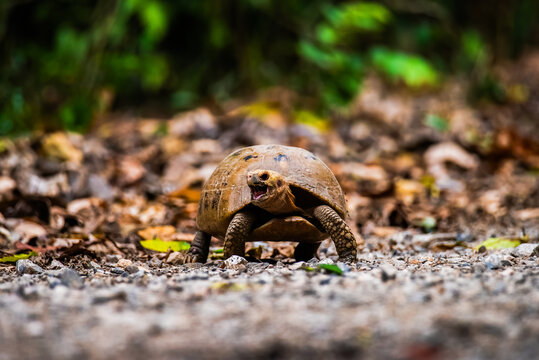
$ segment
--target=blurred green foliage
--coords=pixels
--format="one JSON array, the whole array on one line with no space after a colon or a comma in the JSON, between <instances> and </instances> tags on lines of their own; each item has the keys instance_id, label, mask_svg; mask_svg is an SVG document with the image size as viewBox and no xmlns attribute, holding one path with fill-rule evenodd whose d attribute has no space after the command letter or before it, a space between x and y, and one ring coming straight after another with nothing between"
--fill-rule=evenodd
<instances>
[{"instance_id":1,"label":"blurred green foliage","mask_svg":"<svg viewBox=\"0 0 539 360\"><path fill-rule=\"evenodd\" d=\"M499 0L494 7L488 0L465 2L455 0L363 1L295 0L286 1L250 0L167 1L163 0L47 0L33 1L5 0L0 3L0 134L15 133L28 130L65 128L85 132L97 114L109 109L153 107L167 113L204 103L216 106L230 97L249 95L257 89L277 85L288 87L307 97L312 108L322 114L348 104L361 88L361 82L367 72L376 71L392 83L417 90L437 87L447 74L464 73L477 85L474 89L476 97L502 102L507 95L489 70L493 62L516 56L538 44L539 25L535 20L539 12L539 4L534 0Z\"/></svg>"},{"instance_id":2,"label":"blurred green foliage","mask_svg":"<svg viewBox=\"0 0 539 360\"><path fill-rule=\"evenodd\" d=\"M427 114L424 120L424 124L441 132L444 132L449 130L450 126L449 121L446 119L438 115L434 114Z\"/></svg>"}]
</instances>

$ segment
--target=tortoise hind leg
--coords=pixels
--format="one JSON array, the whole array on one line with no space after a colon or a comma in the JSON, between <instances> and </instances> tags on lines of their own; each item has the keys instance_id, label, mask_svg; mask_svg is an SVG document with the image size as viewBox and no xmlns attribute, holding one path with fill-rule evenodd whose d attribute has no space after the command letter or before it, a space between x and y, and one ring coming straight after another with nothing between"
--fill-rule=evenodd
<instances>
[{"instance_id":1,"label":"tortoise hind leg","mask_svg":"<svg viewBox=\"0 0 539 360\"><path fill-rule=\"evenodd\" d=\"M197 262L201 263L205 263L207 259L209 253L209 249L211 240L211 235L206 233L202 231L197 231L193 240L191 246L186 255L184 262L187 263L193 263Z\"/></svg>"},{"instance_id":2,"label":"tortoise hind leg","mask_svg":"<svg viewBox=\"0 0 539 360\"><path fill-rule=\"evenodd\" d=\"M230 223L227 229L224 241L224 259L228 258L233 255L244 256L245 254L245 243L255 220L255 215L248 211L243 211L235 214Z\"/></svg>"},{"instance_id":3,"label":"tortoise hind leg","mask_svg":"<svg viewBox=\"0 0 539 360\"><path fill-rule=\"evenodd\" d=\"M355 238L347 224L337 213L334 209L326 205L322 205L315 208L313 215L321 224L324 229L331 237L336 247L337 252L339 256L339 260L349 262L353 262L357 261L357 246Z\"/></svg>"},{"instance_id":4,"label":"tortoise hind leg","mask_svg":"<svg viewBox=\"0 0 539 360\"><path fill-rule=\"evenodd\" d=\"M321 243L310 243L300 242L296 247L294 253L294 257L296 261L307 261L313 258L318 258L317 253L318 248L319 248Z\"/></svg>"}]
</instances>

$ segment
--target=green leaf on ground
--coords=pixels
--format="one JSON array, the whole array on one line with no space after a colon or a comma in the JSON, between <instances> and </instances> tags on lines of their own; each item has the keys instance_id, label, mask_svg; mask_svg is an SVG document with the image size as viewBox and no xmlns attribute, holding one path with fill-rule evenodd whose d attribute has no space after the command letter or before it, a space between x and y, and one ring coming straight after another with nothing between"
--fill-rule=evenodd
<instances>
[{"instance_id":1,"label":"green leaf on ground","mask_svg":"<svg viewBox=\"0 0 539 360\"><path fill-rule=\"evenodd\" d=\"M330 272L334 273L338 275L342 275L343 273L342 269L338 268L340 267L334 264L319 264L318 267L320 269L324 269Z\"/></svg>"},{"instance_id":2,"label":"green leaf on ground","mask_svg":"<svg viewBox=\"0 0 539 360\"><path fill-rule=\"evenodd\" d=\"M426 216L421 222L421 227L427 232L431 232L436 228L437 224L437 222L435 218L431 216Z\"/></svg>"},{"instance_id":3,"label":"green leaf on ground","mask_svg":"<svg viewBox=\"0 0 539 360\"><path fill-rule=\"evenodd\" d=\"M424 124L441 132L445 132L450 129L449 128L449 124L448 120L440 116L433 114L428 114L425 118L424 120Z\"/></svg>"},{"instance_id":4,"label":"green leaf on ground","mask_svg":"<svg viewBox=\"0 0 539 360\"><path fill-rule=\"evenodd\" d=\"M141 246L147 249L160 252L165 252L165 253L169 251L169 249L173 251L184 251L189 250L190 244L186 242L182 241L164 241L158 238L150 240L141 240L140 242Z\"/></svg>"},{"instance_id":5,"label":"green leaf on ground","mask_svg":"<svg viewBox=\"0 0 539 360\"><path fill-rule=\"evenodd\" d=\"M493 237L486 240L481 243L473 249L478 250L482 247L484 247L488 250L493 249L500 249L513 248L518 246L522 243L529 241L529 235L523 235L523 236L516 238Z\"/></svg>"},{"instance_id":6,"label":"green leaf on ground","mask_svg":"<svg viewBox=\"0 0 539 360\"><path fill-rule=\"evenodd\" d=\"M224 249L222 248L218 248L210 251L213 253L216 254L224 253Z\"/></svg>"},{"instance_id":7,"label":"green leaf on ground","mask_svg":"<svg viewBox=\"0 0 539 360\"><path fill-rule=\"evenodd\" d=\"M37 254L36 252L32 251L28 253L11 255L0 258L0 263L9 262L15 262L21 259L27 259L31 257L32 256L36 256Z\"/></svg>"},{"instance_id":8,"label":"green leaf on ground","mask_svg":"<svg viewBox=\"0 0 539 360\"><path fill-rule=\"evenodd\" d=\"M294 118L295 122L309 126L313 127L318 130L323 131L327 131L329 128L329 120L325 118L319 116L313 112L306 110L299 110L294 113Z\"/></svg>"}]
</instances>

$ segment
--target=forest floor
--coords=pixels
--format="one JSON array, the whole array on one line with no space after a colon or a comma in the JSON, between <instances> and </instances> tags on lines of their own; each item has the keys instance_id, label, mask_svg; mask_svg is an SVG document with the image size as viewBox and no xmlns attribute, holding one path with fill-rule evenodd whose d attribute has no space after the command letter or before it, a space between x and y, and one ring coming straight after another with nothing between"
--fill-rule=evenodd
<instances>
[{"instance_id":1,"label":"forest floor","mask_svg":"<svg viewBox=\"0 0 539 360\"><path fill-rule=\"evenodd\" d=\"M362 92L345 115L335 116L330 125L308 112L293 112L295 95L278 88L247 101L225 103L218 109L197 109L166 119L119 116L99 120L91 134L46 133L0 141L0 359L211 358L356 358L431 359L459 358L480 359L533 358L539 351L539 126L539 55L499 70L509 95L504 104L480 103L470 107L464 82L450 79L439 92L411 94L369 76ZM333 243L324 241L317 258L303 264L293 261L293 243L249 243L247 259L222 260L222 242L213 238L209 263L182 265L185 250L194 235L196 212L203 182L228 153L243 146L270 143L298 146L310 150L328 164L346 193L350 225L358 240L358 264L339 264ZM176 250L152 251L143 240L179 246Z\"/></svg>"}]
</instances>

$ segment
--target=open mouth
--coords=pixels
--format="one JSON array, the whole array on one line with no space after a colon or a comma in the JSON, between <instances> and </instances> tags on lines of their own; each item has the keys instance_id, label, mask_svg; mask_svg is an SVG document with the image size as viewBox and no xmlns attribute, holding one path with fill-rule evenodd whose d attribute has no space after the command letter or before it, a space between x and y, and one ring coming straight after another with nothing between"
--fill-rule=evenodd
<instances>
[{"instance_id":1,"label":"open mouth","mask_svg":"<svg viewBox=\"0 0 539 360\"><path fill-rule=\"evenodd\" d=\"M250 186L252 199L255 200L257 200L261 198L265 195L266 195L268 188L266 185L252 185L254 186Z\"/></svg>"}]
</instances>

